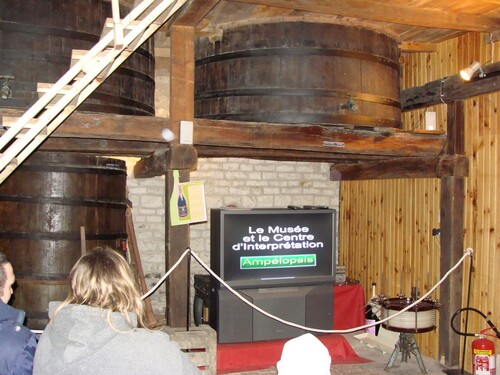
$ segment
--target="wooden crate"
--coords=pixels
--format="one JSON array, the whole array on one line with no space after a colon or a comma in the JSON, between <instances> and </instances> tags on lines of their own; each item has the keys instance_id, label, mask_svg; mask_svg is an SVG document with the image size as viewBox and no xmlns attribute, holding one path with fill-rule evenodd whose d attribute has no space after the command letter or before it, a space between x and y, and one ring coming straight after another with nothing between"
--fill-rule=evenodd
<instances>
[{"instance_id":1,"label":"wooden crate","mask_svg":"<svg viewBox=\"0 0 500 375\"><path fill-rule=\"evenodd\" d=\"M178 328L164 327L163 330L170 336L171 340L176 342L179 346L181 350L187 353L192 362L198 366L202 370L202 374L209 375L216 375L216 361L217 341L216 332L210 326L202 324L196 327L190 327L189 332L184 328Z\"/></svg>"}]
</instances>

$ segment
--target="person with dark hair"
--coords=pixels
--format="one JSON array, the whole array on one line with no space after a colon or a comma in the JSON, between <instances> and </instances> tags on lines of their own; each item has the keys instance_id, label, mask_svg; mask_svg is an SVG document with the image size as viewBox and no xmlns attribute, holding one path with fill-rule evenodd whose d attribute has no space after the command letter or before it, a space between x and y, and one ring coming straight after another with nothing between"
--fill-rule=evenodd
<instances>
[{"instance_id":1,"label":"person with dark hair","mask_svg":"<svg viewBox=\"0 0 500 375\"><path fill-rule=\"evenodd\" d=\"M80 374L105 375L123 374L132 375L197 375L201 373L198 369L169 337L166 333L149 329L144 322L144 305L128 264L122 255L111 249L96 248L78 260L70 272L71 292L63 303L49 303L49 315L51 319L40 338L34 362L34 375L76 375Z\"/></svg>"},{"instance_id":2,"label":"person with dark hair","mask_svg":"<svg viewBox=\"0 0 500 375\"><path fill-rule=\"evenodd\" d=\"M5 375L23 375L32 374L34 357L37 344L37 337L27 327L23 326L25 316L25 312L14 308L7 304L13 293L13 286L15 282L15 275L12 265L5 254L0 251L0 374Z\"/></svg>"}]
</instances>

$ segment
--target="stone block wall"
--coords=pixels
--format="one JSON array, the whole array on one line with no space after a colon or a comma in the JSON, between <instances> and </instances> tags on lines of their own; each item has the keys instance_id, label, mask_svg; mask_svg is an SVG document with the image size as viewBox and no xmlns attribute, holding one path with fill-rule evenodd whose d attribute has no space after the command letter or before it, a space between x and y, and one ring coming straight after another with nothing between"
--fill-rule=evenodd
<instances>
[{"instance_id":1,"label":"stone block wall","mask_svg":"<svg viewBox=\"0 0 500 375\"><path fill-rule=\"evenodd\" d=\"M164 191L165 181L163 177L157 177L145 179L137 179L130 176L127 181L129 197L132 203L132 216L137 239L137 243L140 254L141 261L148 289L154 286L157 282L165 273L165 206ZM155 314L165 316L166 292L164 283L150 298Z\"/></svg>"},{"instance_id":2,"label":"stone block wall","mask_svg":"<svg viewBox=\"0 0 500 375\"><path fill-rule=\"evenodd\" d=\"M242 208L285 207L290 204L299 205L323 205L338 209L339 203L339 183L329 181L329 163L282 162L235 158L206 158L199 160L197 170L191 173L191 181L204 181L207 208L209 216L210 209L229 206ZM129 197L133 205L133 217L140 254L147 283L150 288L165 274L164 240L165 216L164 178L136 179L129 176L128 183ZM190 233L191 248L206 264L210 264L210 229L208 223L191 224ZM151 298L155 314L164 316L166 301L164 284ZM193 259L192 266L192 277L198 273L208 273Z\"/></svg>"}]
</instances>

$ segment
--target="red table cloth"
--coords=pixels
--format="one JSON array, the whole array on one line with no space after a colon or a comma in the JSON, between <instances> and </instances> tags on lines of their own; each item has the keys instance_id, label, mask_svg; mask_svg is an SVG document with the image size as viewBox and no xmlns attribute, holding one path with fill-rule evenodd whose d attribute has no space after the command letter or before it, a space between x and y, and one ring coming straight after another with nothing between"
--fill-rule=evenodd
<instances>
[{"instance_id":1,"label":"red table cloth","mask_svg":"<svg viewBox=\"0 0 500 375\"><path fill-rule=\"evenodd\" d=\"M365 317L365 300L363 286L356 284L349 284L345 285L337 285L333 287L334 298L333 319L333 327L337 330L341 330L348 329L364 325Z\"/></svg>"}]
</instances>

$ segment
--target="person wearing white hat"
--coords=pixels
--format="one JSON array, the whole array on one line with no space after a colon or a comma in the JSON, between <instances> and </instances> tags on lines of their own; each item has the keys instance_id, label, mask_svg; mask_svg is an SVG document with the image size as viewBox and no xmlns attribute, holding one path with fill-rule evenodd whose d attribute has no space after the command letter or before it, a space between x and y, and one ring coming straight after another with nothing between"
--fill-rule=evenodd
<instances>
[{"instance_id":1,"label":"person wearing white hat","mask_svg":"<svg viewBox=\"0 0 500 375\"><path fill-rule=\"evenodd\" d=\"M331 358L328 350L324 344L316 337L309 333L305 334L290 340L285 343L280 360L277 364L278 375L302 375L306 374L315 375L330 375Z\"/></svg>"}]
</instances>

